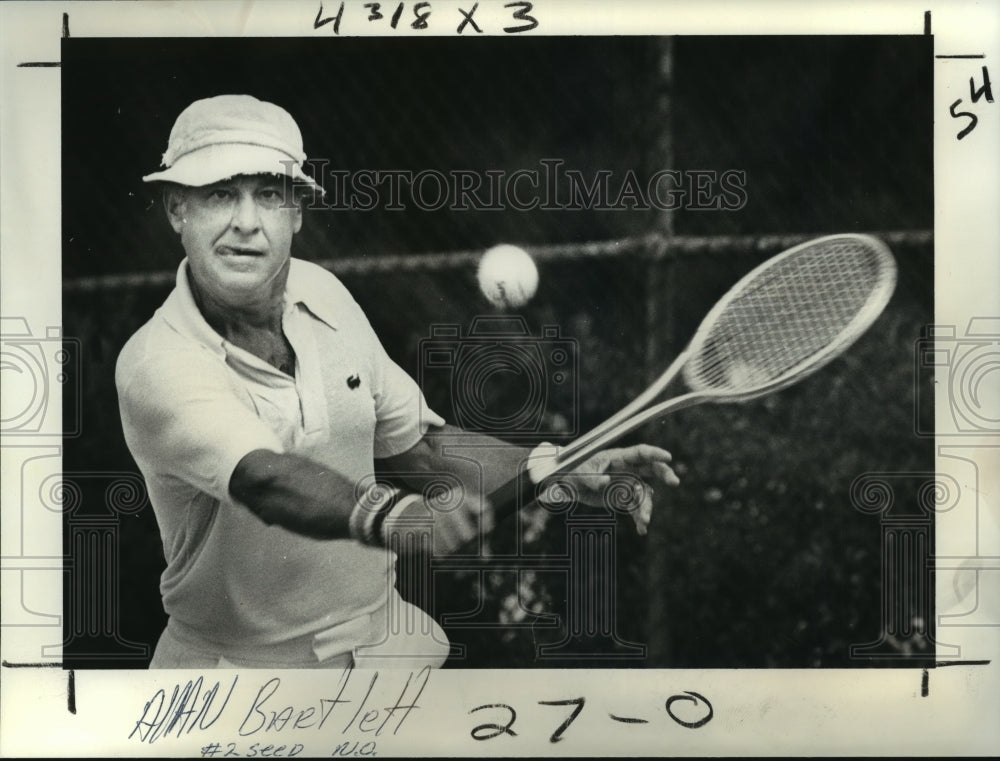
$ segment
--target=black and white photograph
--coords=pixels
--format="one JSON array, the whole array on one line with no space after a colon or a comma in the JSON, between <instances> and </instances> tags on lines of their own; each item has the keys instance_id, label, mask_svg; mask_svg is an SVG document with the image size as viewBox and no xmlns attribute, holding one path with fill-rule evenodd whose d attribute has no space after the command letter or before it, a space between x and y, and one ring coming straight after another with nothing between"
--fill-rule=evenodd
<instances>
[{"instance_id":1,"label":"black and white photograph","mask_svg":"<svg viewBox=\"0 0 1000 761\"><path fill-rule=\"evenodd\" d=\"M760 4L763 16L744 28L712 18L671 28L671 14L630 2L626 32L608 8L587 25L557 3L300 3L267 7L273 31L249 3L129 4L117 28L114 3L81 15L73 3L46 13L49 57L3 62L11 96L30 90L29 76L56 86L30 201L16 196L36 160L4 140L4 288L38 289L55 311L3 308L4 576L4 681L47 679L71 722L88 712L102 725L82 755L315 755L676 754L887 752L948 695L970 699L961 748L975 755L1000 746L996 731L974 723L995 708L1000 536L997 495L1000 304L996 232L976 209L996 207L995 33L983 31L966 48L943 10L909 10L906 26L773 24L787 3ZM836 727L884 712L885 739ZM35 229L56 247L41 264L22 261ZM774 737L773 710L805 721L787 742ZM102 711L91 696L128 684ZM925 743L907 754L955 752Z\"/></svg>"},{"instance_id":2,"label":"black and white photograph","mask_svg":"<svg viewBox=\"0 0 1000 761\"><path fill-rule=\"evenodd\" d=\"M384 506L364 506L362 490L402 481L401 515L429 523L431 548L397 546L396 587L419 611L397 604L432 640L416 647L459 667L849 667L933 657L932 609L927 600L899 601L907 620L881 620L881 537L867 473L933 470L933 439L914 435L914 420L932 430L929 377L913 380L913 350L933 309L932 59L927 35L893 37L577 38L266 40L65 40L63 52L63 228L64 326L81 345L83 435L67 443L67 471L141 472L150 509L134 506L117 522L119 617L102 666L134 667L142 651L161 667L204 667L206 657L243 665L320 667L316 638L335 637L333 660L383 638L387 616L356 640L332 633L386 605L393 569L381 547L389 535L354 531L352 510L375 522ZM511 520L490 516L507 507L489 496L508 480L534 482L525 465L542 444L565 449L631 402L672 363L727 291L735 297L697 341L679 380L717 404L657 416L570 467L546 495L517 492ZM300 280L316 291L304 309L339 336L293 340L281 328L288 281ZM101 654L99 639L70 636L65 653L86 660ZM915 507L921 480L893 483L898 501ZM109 483L82 485L81 511L100 502ZM833 233L839 236L779 263L781 251Z\"/></svg>"}]
</instances>

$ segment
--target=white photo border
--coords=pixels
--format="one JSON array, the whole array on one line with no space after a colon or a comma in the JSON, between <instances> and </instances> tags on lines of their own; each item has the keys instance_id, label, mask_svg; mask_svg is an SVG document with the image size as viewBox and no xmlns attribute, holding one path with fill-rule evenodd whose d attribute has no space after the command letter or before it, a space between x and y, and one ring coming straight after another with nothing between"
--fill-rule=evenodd
<instances>
[{"instance_id":1,"label":"white photo border","mask_svg":"<svg viewBox=\"0 0 1000 761\"><path fill-rule=\"evenodd\" d=\"M1000 752L1000 625L1000 433L985 431L982 436L937 439L938 473L953 474L973 508L977 544L970 555L967 519L952 511L936 520L938 570L974 569L978 595L976 621L938 618L937 633L959 649L951 661L975 662L933 669L929 676L909 669L808 670L440 671L432 675L381 675L372 684L368 700L385 730L368 735L347 721L361 709L372 677L356 672L345 685L338 674L277 672L267 675L224 671L203 677L197 709L217 683L214 712L229 691L232 707L215 721L196 711L186 730L163 737L141 722L152 695L199 678L186 672L77 671L17 665L38 662L38 639L61 640L62 528L59 514L42 514L29 528L42 538L30 562L53 582L26 590L17 561L17 538L24 531L17 485L26 458L59 456L59 439L3 441L3 669L0 678L0 752L4 756L133 756L250 755L305 755L691 755L980 755ZM982 55L982 59L939 57L935 62L935 323L964 331L974 319L1000 317L1000 103L965 104L978 115L978 127L959 142L949 106L968 97L970 77L1000 59L1000 9L973 2L907 2L863 6L848 2L563 2L536 0L531 13L542 21L530 34L558 35L819 34L919 34L930 24L936 56ZM2 316L22 319L36 335L61 324L60 124L60 42L66 13L73 37L332 36L332 24L315 25L338 10L339 0L203 3L13 2L0 5L3 38L0 220ZM261 716L289 707L296 716L337 694L353 703L333 707L326 733L311 725L249 732ZM539 706L539 702L585 696L592 716L647 717L649 725L582 720L557 743L551 737L575 705ZM501 33L513 12L503 0L480 0L477 18L486 33ZM338 33L375 36L387 30L364 22L350 2ZM14 625L8 606L29 595L39 625ZM433 0L433 13L455 19L474 3ZM693 731L681 722L697 723L707 699L713 707L712 721ZM938 600L951 593L952 575L938 573ZM516 735L499 729L510 720L503 704L517 709ZM496 724L496 739L476 739L473 729ZM457 22L426 29L428 35L454 35ZM938 414L949 401L940 390ZM401 24L395 34L418 34Z\"/></svg>"}]
</instances>

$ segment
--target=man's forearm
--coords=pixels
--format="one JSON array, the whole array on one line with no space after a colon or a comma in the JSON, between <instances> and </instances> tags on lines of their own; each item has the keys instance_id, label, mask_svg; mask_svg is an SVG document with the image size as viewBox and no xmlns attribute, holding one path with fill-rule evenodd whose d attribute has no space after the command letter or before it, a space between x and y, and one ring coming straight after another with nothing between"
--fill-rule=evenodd
<instances>
[{"instance_id":1,"label":"man's forearm","mask_svg":"<svg viewBox=\"0 0 1000 761\"><path fill-rule=\"evenodd\" d=\"M245 456L237 466L230 481L230 493L268 525L276 524L296 533L319 539L348 538L350 515L358 499L357 485L342 475L302 456L258 450ZM462 482L467 494L489 494L517 476L531 451L527 448L516 446L484 434L469 433L451 426L432 429L411 450L377 462L379 473L384 476L397 475L404 484L418 490L423 486L422 476L429 473L446 473L454 475Z\"/></svg>"},{"instance_id":2,"label":"man's forearm","mask_svg":"<svg viewBox=\"0 0 1000 761\"><path fill-rule=\"evenodd\" d=\"M449 473L458 477L468 492L487 495L514 478L527 460L531 450L508 443L484 434L466 432L453 426L430 429L417 445L406 452L377 462L379 472L388 476L396 475L405 483L411 480L406 474ZM413 480L409 485L419 489L420 484Z\"/></svg>"},{"instance_id":3,"label":"man's forearm","mask_svg":"<svg viewBox=\"0 0 1000 761\"><path fill-rule=\"evenodd\" d=\"M230 481L230 493L268 525L276 524L296 533L318 539L332 539L347 538L349 517L357 498L355 485L342 475L306 458L289 454L281 454L265 450L257 450L245 456L236 467Z\"/></svg>"}]
</instances>

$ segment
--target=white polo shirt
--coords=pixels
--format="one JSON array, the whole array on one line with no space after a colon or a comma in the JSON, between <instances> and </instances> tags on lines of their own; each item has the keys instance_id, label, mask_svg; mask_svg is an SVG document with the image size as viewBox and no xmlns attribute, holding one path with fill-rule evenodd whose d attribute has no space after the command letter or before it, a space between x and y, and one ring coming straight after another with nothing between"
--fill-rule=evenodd
<instances>
[{"instance_id":1,"label":"white polo shirt","mask_svg":"<svg viewBox=\"0 0 1000 761\"><path fill-rule=\"evenodd\" d=\"M271 647L316 638L319 658L367 636L358 629L384 603L393 585L394 559L384 550L364 546L352 540L314 540L265 523L231 497L228 487L235 466L250 451L262 449L306 456L358 482L373 473L373 458L399 454L415 445L430 426L445 423L426 404L415 382L388 357L359 306L333 274L316 265L292 258L286 291L283 329L297 356L294 379L219 336L201 316L188 285L186 260L178 269L176 287L150 320L127 342L118 359L116 378L125 439L144 477L161 533L167 565L159 585L171 626L224 653L266 652Z\"/></svg>"}]
</instances>

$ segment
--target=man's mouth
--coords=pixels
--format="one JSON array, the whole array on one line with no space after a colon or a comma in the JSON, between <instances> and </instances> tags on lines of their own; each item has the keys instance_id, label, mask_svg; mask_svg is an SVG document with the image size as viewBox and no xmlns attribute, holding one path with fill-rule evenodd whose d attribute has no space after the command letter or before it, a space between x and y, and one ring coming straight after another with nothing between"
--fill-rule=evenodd
<instances>
[{"instance_id":1,"label":"man's mouth","mask_svg":"<svg viewBox=\"0 0 1000 761\"><path fill-rule=\"evenodd\" d=\"M264 256L264 252L252 248L236 246L219 246L216 251L223 256L250 257L259 257Z\"/></svg>"}]
</instances>

